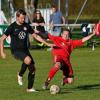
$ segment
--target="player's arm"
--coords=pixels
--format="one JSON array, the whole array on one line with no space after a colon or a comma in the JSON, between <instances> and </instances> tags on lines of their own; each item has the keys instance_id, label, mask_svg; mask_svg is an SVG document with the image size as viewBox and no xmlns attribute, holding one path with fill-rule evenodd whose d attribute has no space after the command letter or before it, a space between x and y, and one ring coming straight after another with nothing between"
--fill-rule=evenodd
<instances>
[{"instance_id":1,"label":"player's arm","mask_svg":"<svg viewBox=\"0 0 100 100\"><path fill-rule=\"evenodd\" d=\"M53 44L48 43L38 35L34 33L33 35L32 33L32 37L39 41L40 42L41 42L46 45L50 47L53 47L55 45Z\"/></svg>"},{"instance_id":2,"label":"player's arm","mask_svg":"<svg viewBox=\"0 0 100 100\"><path fill-rule=\"evenodd\" d=\"M6 54L4 52L4 46L3 42L7 37L8 36L4 35L0 38L0 55L4 60L6 58Z\"/></svg>"},{"instance_id":3,"label":"player's arm","mask_svg":"<svg viewBox=\"0 0 100 100\"><path fill-rule=\"evenodd\" d=\"M93 29L93 33L83 38L82 37L82 42L85 42L92 38L95 34L94 30Z\"/></svg>"}]
</instances>

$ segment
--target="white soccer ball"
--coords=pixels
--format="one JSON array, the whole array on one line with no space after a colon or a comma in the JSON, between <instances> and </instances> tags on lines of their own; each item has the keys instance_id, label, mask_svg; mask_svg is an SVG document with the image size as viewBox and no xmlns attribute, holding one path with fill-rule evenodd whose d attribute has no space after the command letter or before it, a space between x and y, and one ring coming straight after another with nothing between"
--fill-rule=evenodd
<instances>
[{"instance_id":1,"label":"white soccer ball","mask_svg":"<svg viewBox=\"0 0 100 100\"><path fill-rule=\"evenodd\" d=\"M51 85L50 90L51 95L52 94L56 94L60 92L60 87L56 85Z\"/></svg>"}]
</instances>

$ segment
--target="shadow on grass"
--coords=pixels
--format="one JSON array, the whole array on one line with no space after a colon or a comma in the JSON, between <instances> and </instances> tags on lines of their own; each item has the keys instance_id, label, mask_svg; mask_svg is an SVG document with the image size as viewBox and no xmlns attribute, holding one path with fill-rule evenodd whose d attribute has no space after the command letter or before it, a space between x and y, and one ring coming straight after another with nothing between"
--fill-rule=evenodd
<instances>
[{"instance_id":1,"label":"shadow on grass","mask_svg":"<svg viewBox=\"0 0 100 100\"><path fill-rule=\"evenodd\" d=\"M71 88L65 87L67 88L61 88L62 92L61 90L60 94L71 93L75 92L76 91L80 91L87 90L85 91L90 90L96 90L100 89L100 84L89 84L91 85L87 84L89 85L82 85Z\"/></svg>"},{"instance_id":2,"label":"shadow on grass","mask_svg":"<svg viewBox=\"0 0 100 100\"><path fill-rule=\"evenodd\" d=\"M100 84L89 84L87 85L82 85L70 88L67 87L67 85L61 88L61 90L59 94L67 94L79 91L87 90L85 91L90 90L96 90L100 89ZM43 91L45 92L49 91L49 87L47 90L40 89L36 89L41 92Z\"/></svg>"},{"instance_id":3,"label":"shadow on grass","mask_svg":"<svg viewBox=\"0 0 100 100\"><path fill-rule=\"evenodd\" d=\"M89 85L81 85L76 87L76 89L81 90L87 90L96 89L100 89L100 84L91 84Z\"/></svg>"}]
</instances>

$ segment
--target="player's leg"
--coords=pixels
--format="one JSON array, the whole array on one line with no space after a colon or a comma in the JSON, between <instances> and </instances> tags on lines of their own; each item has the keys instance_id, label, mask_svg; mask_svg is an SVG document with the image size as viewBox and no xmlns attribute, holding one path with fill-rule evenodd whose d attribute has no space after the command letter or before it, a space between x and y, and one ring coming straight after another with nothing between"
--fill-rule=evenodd
<instances>
[{"instance_id":1,"label":"player's leg","mask_svg":"<svg viewBox=\"0 0 100 100\"><path fill-rule=\"evenodd\" d=\"M73 83L73 72L72 67L70 63L71 62L66 62L68 63L63 63L62 66L61 71L62 69L63 75L63 80L62 85L69 84Z\"/></svg>"},{"instance_id":2,"label":"player's leg","mask_svg":"<svg viewBox=\"0 0 100 100\"><path fill-rule=\"evenodd\" d=\"M24 74L26 70L28 65L26 64L30 63L31 59L27 56L27 54L21 51L17 51L13 53L14 57L17 59L22 61L23 63L20 70L17 75L18 79L18 83L19 85L23 85L23 74Z\"/></svg>"},{"instance_id":3,"label":"player's leg","mask_svg":"<svg viewBox=\"0 0 100 100\"><path fill-rule=\"evenodd\" d=\"M18 83L19 85L23 85L23 76L26 70L28 65L27 65L24 63L23 63L19 72L18 73L17 78L18 76Z\"/></svg>"},{"instance_id":4,"label":"player's leg","mask_svg":"<svg viewBox=\"0 0 100 100\"><path fill-rule=\"evenodd\" d=\"M16 59L21 59L19 60L23 61L23 63L18 75L18 84L20 84L20 82L22 86L23 82L22 84L22 79L24 77L22 77L25 72L28 66L29 71L28 80L28 87L29 91L27 92L35 92L35 89L31 88L33 87L35 72L35 68L33 59L28 50L27 52L26 52L15 52L14 55Z\"/></svg>"},{"instance_id":5,"label":"player's leg","mask_svg":"<svg viewBox=\"0 0 100 100\"><path fill-rule=\"evenodd\" d=\"M29 65L28 66L29 71L28 76L28 83L27 92L36 92L36 91L33 87L35 76L35 64L33 59L31 55L28 56L31 58L31 61Z\"/></svg>"},{"instance_id":6,"label":"player's leg","mask_svg":"<svg viewBox=\"0 0 100 100\"><path fill-rule=\"evenodd\" d=\"M27 65L24 63L22 63L21 70L20 68L19 75L23 77L24 74L26 70L28 65Z\"/></svg>"},{"instance_id":7,"label":"player's leg","mask_svg":"<svg viewBox=\"0 0 100 100\"><path fill-rule=\"evenodd\" d=\"M21 59L25 59L23 61L23 63L19 72L19 76L23 77L24 74L27 68L31 61L31 58L25 54L23 54L23 58Z\"/></svg>"},{"instance_id":8,"label":"player's leg","mask_svg":"<svg viewBox=\"0 0 100 100\"><path fill-rule=\"evenodd\" d=\"M34 61L32 57L28 51L26 58L25 56L24 61L24 62L28 68L29 70L28 79L28 83L27 92L36 92L36 91L33 87L35 75L35 68ZM23 73L25 71L23 68Z\"/></svg>"},{"instance_id":9,"label":"player's leg","mask_svg":"<svg viewBox=\"0 0 100 100\"><path fill-rule=\"evenodd\" d=\"M56 62L52 68L50 70L48 74L48 76L43 87L43 89L47 89L48 86L50 82L56 73L59 69L60 62Z\"/></svg>"},{"instance_id":10,"label":"player's leg","mask_svg":"<svg viewBox=\"0 0 100 100\"><path fill-rule=\"evenodd\" d=\"M48 76L42 88L44 89L48 89L47 88L50 82L56 73L60 68L60 64L61 66L60 62L60 58L56 56L55 55L53 59L54 61L54 65L50 70L48 74Z\"/></svg>"}]
</instances>

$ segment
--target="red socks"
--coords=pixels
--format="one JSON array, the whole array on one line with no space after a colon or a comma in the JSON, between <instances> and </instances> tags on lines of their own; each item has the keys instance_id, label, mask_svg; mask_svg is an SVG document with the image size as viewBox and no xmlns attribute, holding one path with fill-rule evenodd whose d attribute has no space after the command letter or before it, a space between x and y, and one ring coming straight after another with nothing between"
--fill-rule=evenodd
<instances>
[{"instance_id":1,"label":"red socks","mask_svg":"<svg viewBox=\"0 0 100 100\"><path fill-rule=\"evenodd\" d=\"M54 76L59 69L59 67L56 63L52 69L51 67L51 71L50 69L48 76L48 81L50 81Z\"/></svg>"}]
</instances>

